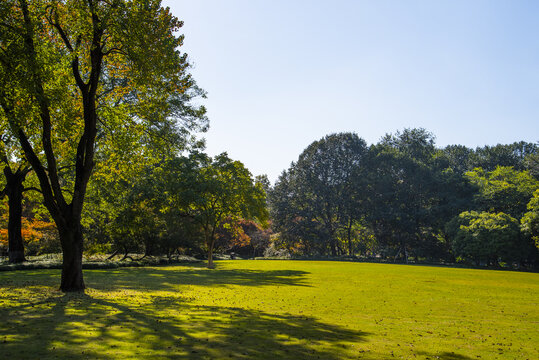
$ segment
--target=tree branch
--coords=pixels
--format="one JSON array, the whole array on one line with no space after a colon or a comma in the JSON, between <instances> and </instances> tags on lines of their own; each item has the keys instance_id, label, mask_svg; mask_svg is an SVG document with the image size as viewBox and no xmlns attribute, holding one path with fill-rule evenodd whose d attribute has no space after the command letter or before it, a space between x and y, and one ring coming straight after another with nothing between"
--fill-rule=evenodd
<instances>
[{"instance_id":1,"label":"tree branch","mask_svg":"<svg viewBox=\"0 0 539 360\"><path fill-rule=\"evenodd\" d=\"M43 125L42 134L42 140L43 148L47 162L48 176L44 171L42 172L45 176L47 187L51 187L57 206L63 207L67 206L66 202L61 190L59 178L57 173L56 162L52 146L51 135L51 128L52 128L48 102L43 87L42 80L39 74L37 63L37 56L34 44L33 33L33 25L29 14L28 5L26 0L20 0L24 21L25 31L23 35L26 49L28 54L29 63L36 99L39 104L41 121ZM35 154L32 147L22 129L19 128L19 138L28 160L38 174L38 169L42 171L42 165L38 158ZM42 179L39 179L44 191Z\"/></svg>"},{"instance_id":2,"label":"tree branch","mask_svg":"<svg viewBox=\"0 0 539 360\"><path fill-rule=\"evenodd\" d=\"M44 193L41 190L41 189L34 187L27 187L29 188L25 188L24 187L23 192L28 191L36 191L42 194Z\"/></svg>"},{"instance_id":3,"label":"tree branch","mask_svg":"<svg viewBox=\"0 0 539 360\"><path fill-rule=\"evenodd\" d=\"M63 29L59 23L59 20L58 15L54 10L52 6L48 6L49 12L49 16L45 16L50 25L51 25L56 28L61 38L66 46L70 52L73 52L74 50L66 34ZM54 16L54 20L53 22L52 16Z\"/></svg>"},{"instance_id":4,"label":"tree branch","mask_svg":"<svg viewBox=\"0 0 539 360\"><path fill-rule=\"evenodd\" d=\"M103 53L102 52L102 42L103 30L101 26L101 22L95 11L95 7L92 1L88 0L89 8L91 16L93 31L92 41L90 53L90 64L91 68L87 86L82 89L84 120L84 132L80 139L77 147L76 160L75 180L72 204L72 209L74 214L80 214L87 186L94 164L94 147L97 130L96 96L102 68Z\"/></svg>"}]
</instances>

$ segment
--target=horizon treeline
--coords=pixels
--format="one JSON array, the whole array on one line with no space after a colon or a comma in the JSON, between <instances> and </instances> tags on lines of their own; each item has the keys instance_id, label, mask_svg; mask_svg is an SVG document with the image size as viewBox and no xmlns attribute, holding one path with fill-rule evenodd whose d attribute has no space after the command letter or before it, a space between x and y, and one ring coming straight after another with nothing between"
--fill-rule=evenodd
<instances>
[{"instance_id":1,"label":"horizon treeline","mask_svg":"<svg viewBox=\"0 0 539 360\"><path fill-rule=\"evenodd\" d=\"M355 133L341 133L328 135L308 146L294 163L282 173L269 193L269 200L273 231L277 233L275 246L286 248L290 253L299 255L346 256L365 256L407 260L462 261L480 265L499 265L536 266L538 260L537 241L539 201L539 147L537 143L518 142L471 149L461 145L452 145L441 148L436 147L434 135L421 127L385 135L379 142L370 146Z\"/></svg>"},{"instance_id":2,"label":"horizon treeline","mask_svg":"<svg viewBox=\"0 0 539 360\"><path fill-rule=\"evenodd\" d=\"M309 145L272 186L266 176L253 177L241 162L232 160L225 154L211 158L195 147L181 155L170 156L162 160L111 167L115 159L102 159L107 166L97 170L89 185L81 222L85 243L85 254L121 255L123 259L132 258L132 254L173 256L179 254L212 257L213 252L231 253L243 256L290 256L363 257L401 261L465 262L478 265L536 267L539 259L537 247L539 215L539 144L525 141L471 149L461 145L437 147L433 133L421 129L409 129L386 135L376 144L369 145L355 133L331 134ZM40 204L39 193L33 192L25 196L22 212L22 236L27 255L61 252L60 243L53 223ZM7 253L8 204L4 200L1 215L0 252ZM27 188L36 181L28 170Z\"/></svg>"}]
</instances>

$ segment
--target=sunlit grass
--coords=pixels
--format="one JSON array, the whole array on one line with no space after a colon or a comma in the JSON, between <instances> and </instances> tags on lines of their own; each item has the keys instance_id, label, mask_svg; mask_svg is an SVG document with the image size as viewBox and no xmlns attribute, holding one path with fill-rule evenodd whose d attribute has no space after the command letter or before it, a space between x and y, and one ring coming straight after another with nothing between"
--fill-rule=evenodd
<instances>
[{"instance_id":1,"label":"sunlit grass","mask_svg":"<svg viewBox=\"0 0 539 360\"><path fill-rule=\"evenodd\" d=\"M87 290L85 295L63 294L58 290L59 270L35 270L0 273L0 358L26 359L67 358L113 359L126 358L216 359L225 358L248 359L357 359L417 358L424 359L539 359L539 274L420 266L356 263L258 260L254 261L220 261L215 270L208 270L199 265L85 271Z\"/></svg>"}]
</instances>

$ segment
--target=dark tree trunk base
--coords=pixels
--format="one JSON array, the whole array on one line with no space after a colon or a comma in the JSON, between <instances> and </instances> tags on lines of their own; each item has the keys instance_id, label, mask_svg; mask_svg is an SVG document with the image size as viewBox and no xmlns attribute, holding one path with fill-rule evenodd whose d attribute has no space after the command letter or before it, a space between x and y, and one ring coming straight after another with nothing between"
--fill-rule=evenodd
<instances>
[{"instance_id":1,"label":"dark tree trunk base","mask_svg":"<svg viewBox=\"0 0 539 360\"><path fill-rule=\"evenodd\" d=\"M21 263L25 261L26 261L24 254L24 251L8 251L9 261L9 263Z\"/></svg>"},{"instance_id":2,"label":"dark tree trunk base","mask_svg":"<svg viewBox=\"0 0 539 360\"><path fill-rule=\"evenodd\" d=\"M9 166L5 166L4 172L7 184L4 190L8 197L9 212L8 229L8 254L10 263L19 263L25 261L24 252L24 245L21 231L22 229L22 204L24 187L23 183L28 172L28 169L23 170L19 169L15 172L12 172Z\"/></svg>"},{"instance_id":3,"label":"dark tree trunk base","mask_svg":"<svg viewBox=\"0 0 539 360\"><path fill-rule=\"evenodd\" d=\"M63 254L63 263L60 290L64 292L77 292L84 291L85 287L83 278L82 265L83 242L82 233L79 228L75 229L63 229L59 231Z\"/></svg>"},{"instance_id":4,"label":"dark tree trunk base","mask_svg":"<svg viewBox=\"0 0 539 360\"><path fill-rule=\"evenodd\" d=\"M82 274L82 262L80 262L80 270L78 265L66 266L65 262L62 271L62 278L61 283L60 290L64 292L79 292L84 291L85 287Z\"/></svg>"}]
</instances>

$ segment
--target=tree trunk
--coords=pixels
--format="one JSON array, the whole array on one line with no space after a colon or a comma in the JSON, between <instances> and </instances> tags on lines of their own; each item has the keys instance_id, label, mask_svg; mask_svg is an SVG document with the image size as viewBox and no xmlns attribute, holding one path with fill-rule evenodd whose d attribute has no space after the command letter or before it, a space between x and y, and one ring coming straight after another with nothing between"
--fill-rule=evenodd
<instances>
[{"instance_id":1,"label":"tree trunk","mask_svg":"<svg viewBox=\"0 0 539 360\"><path fill-rule=\"evenodd\" d=\"M394 256L394 260L393 262L395 263L397 259L397 258L400 254L401 250L401 246L400 248L399 246L397 254Z\"/></svg>"},{"instance_id":2,"label":"tree trunk","mask_svg":"<svg viewBox=\"0 0 539 360\"><path fill-rule=\"evenodd\" d=\"M213 241L212 241L208 249L208 262L207 266L209 269L213 269L214 268L213 257Z\"/></svg>"},{"instance_id":3,"label":"tree trunk","mask_svg":"<svg viewBox=\"0 0 539 360\"><path fill-rule=\"evenodd\" d=\"M22 201L24 188L23 183L28 172L27 170L22 170L20 169L13 173L8 165L4 170L7 183L4 191L8 198L9 211L8 230L8 254L10 263L19 263L25 261L23 240L21 232L22 228L21 220L22 216Z\"/></svg>"},{"instance_id":4,"label":"tree trunk","mask_svg":"<svg viewBox=\"0 0 539 360\"><path fill-rule=\"evenodd\" d=\"M350 218L349 223L349 225L347 230L348 244L349 249L349 254L350 256L354 256L353 246L351 236L352 225L352 221Z\"/></svg>"},{"instance_id":5,"label":"tree trunk","mask_svg":"<svg viewBox=\"0 0 539 360\"><path fill-rule=\"evenodd\" d=\"M404 249L405 263L408 264L408 255L407 250L405 245L404 244Z\"/></svg>"},{"instance_id":6,"label":"tree trunk","mask_svg":"<svg viewBox=\"0 0 539 360\"><path fill-rule=\"evenodd\" d=\"M331 231L330 234L330 245L331 255L332 257L336 257L337 255L337 247L333 231Z\"/></svg>"},{"instance_id":7,"label":"tree trunk","mask_svg":"<svg viewBox=\"0 0 539 360\"><path fill-rule=\"evenodd\" d=\"M213 227L212 225L212 230L210 234L206 229L206 242L208 246L208 262L207 267L208 269L212 269L214 268L213 257L213 251L215 243L215 231L216 225L215 223Z\"/></svg>"},{"instance_id":8,"label":"tree trunk","mask_svg":"<svg viewBox=\"0 0 539 360\"><path fill-rule=\"evenodd\" d=\"M106 258L106 260L110 260L119 253L119 249L117 248L110 256Z\"/></svg>"},{"instance_id":9,"label":"tree trunk","mask_svg":"<svg viewBox=\"0 0 539 360\"><path fill-rule=\"evenodd\" d=\"M59 230L60 239L63 253L63 261L60 291L67 292L83 291L85 287L82 270L83 238L80 224L77 222L68 224L72 226L67 226Z\"/></svg>"},{"instance_id":10,"label":"tree trunk","mask_svg":"<svg viewBox=\"0 0 539 360\"><path fill-rule=\"evenodd\" d=\"M25 261L23 240L21 232L22 228L21 222L22 212L22 183L21 185L9 193L8 194L9 211L8 230L8 247L9 263L19 263Z\"/></svg>"}]
</instances>

